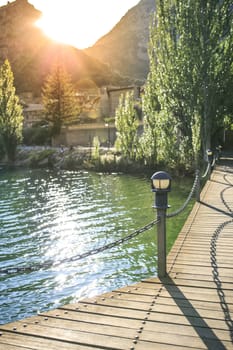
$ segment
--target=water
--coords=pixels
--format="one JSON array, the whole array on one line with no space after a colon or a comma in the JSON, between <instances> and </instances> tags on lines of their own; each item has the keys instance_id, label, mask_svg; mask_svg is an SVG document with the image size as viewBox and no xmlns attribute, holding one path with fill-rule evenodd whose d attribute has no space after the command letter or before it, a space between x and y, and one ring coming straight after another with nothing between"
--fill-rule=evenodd
<instances>
[{"instance_id":1,"label":"water","mask_svg":"<svg viewBox=\"0 0 233 350\"><path fill-rule=\"evenodd\" d=\"M48 261L52 261L55 265L47 269L9 275L0 275L0 325L33 315L37 312L54 308L66 303L75 302L84 297L91 296L118 288L139 281L143 278L156 275L156 227L134 238L128 242L101 253L83 259L59 264L61 260L78 255L116 240L125 236L155 219L155 213L153 208L154 196L150 189L150 181L146 178L115 174L111 175L82 172L35 170L19 170L8 172L1 171L0 176L0 268L12 266L34 265ZM177 209L187 196L192 185L191 181L186 180L173 185L173 189L169 196L169 201L173 210ZM182 215L168 221L168 249L170 249L188 211Z\"/></svg>"}]
</instances>

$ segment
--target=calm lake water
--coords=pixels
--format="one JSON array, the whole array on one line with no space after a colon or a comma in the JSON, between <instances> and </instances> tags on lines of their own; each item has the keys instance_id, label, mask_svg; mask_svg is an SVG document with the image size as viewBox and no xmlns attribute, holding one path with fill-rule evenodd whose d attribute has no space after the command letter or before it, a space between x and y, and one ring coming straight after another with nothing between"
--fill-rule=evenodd
<instances>
[{"instance_id":1,"label":"calm lake water","mask_svg":"<svg viewBox=\"0 0 233 350\"><path fill-rule=\"evenodd\" d=\"M128 242L101 253L77 261L58 263L62 260L73 257L126 236L153 220L156 214L152 206L154 202L154 195L151 191L149 179L116 174L109 175L84 172L37 170L19 170L15 171L0 171L0 268L5 268L11 266L35 265L48 261L54 262L54 266L36 271L16 273L9 275L0 274L0 325L32 315L38 312L54 308L66 303L75 302L81 298L94 295L137 282L144 278L156 275L157 250L156 245L156 226L132 239ZM192 186L192 180L183 179L178 183L174 181L172 185L172 191L169 195L169 202L172 206L171 211L178 209L186 198ZM168 220L168 249L170 249L183 223L184 219L192 205L180 216Z\"/></svg>"}]
</instances>

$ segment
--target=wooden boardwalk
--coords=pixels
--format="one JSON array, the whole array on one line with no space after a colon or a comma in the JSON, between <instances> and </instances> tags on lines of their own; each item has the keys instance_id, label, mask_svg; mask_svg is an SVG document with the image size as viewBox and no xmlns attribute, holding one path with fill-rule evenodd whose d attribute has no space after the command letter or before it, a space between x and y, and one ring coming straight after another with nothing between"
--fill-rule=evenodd
<instances>
[{"instance_id":1,"label":"wooden boardwalk","mask_svg":"<svg viewBox=\"0 0 233 350\"><path fill-rule=\"evenodd\" d=\"M201 202L195 205L168 257L168 277L162 279L152 278L141 282L97 297L84 300L20 321L0 326L0 350L58 350L125 349L131 350L210 349L233 349L233 172L233 168L222 167L216 169L202 191Z\"/></svg>"}]
</instances>

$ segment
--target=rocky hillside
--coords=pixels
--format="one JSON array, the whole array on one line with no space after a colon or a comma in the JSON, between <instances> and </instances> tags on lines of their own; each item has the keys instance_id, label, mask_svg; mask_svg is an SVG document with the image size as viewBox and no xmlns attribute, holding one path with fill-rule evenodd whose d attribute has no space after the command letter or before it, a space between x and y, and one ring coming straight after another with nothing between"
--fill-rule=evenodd
<instances>
[{"instance_id":1,"label":"rocky hillside","mask_svg":"<svg viewBox=\"0 0 233 350\"><path fill-rule=\"evenodd\" d=\"M111 84L127 84L128 82L116 74L107 66L96 59L89 57L86 53L71 46L58 44L54 42L44 35L42 31L35 25L36 20L40 17L41 13L32 5L26 0L17 0L0 7L0 65L7 57L11 64L15 79L15 83L18 93L26 91L31 91L39 95L44 80L54 63L59 62L63 63L75 82L79 81L86 78L92 80L99 86Z\"/></svg>"},{"instance_id":2,"label":"rocky hillside","mask_svg":"<svg viewBox=\"0 0 233 350\"><path fill-rule=\"evenodd\" d=\"M149 35L149 26L152 13L155 11L155 0L141 0L138 5L129 10L117 25L106 35L97 41L95 45L85 50L87 54L94 58L96 58L109 65L112 69L117 71L123 75L129 76L130 78L143 80L146 78L148 71L148 52L147 54Z\"/></svg>"},{"instance_id":3,"label":"rocky hillside","mask_svg":"<svg viewBox=\"0 0 233 350\"><path fill-rule=\"evenodd\" d=\"M35 95L40 95L41 91L41 87L52 66L58 62L62 62L73 79L74 83L78 83L84 79L88 79L94 82L97 86L112 85L129 85L133 83L137 80L144 81L148 71L148 57L147 53L150 17L155 7L155 0L141 0L138 5L129 10L117 25L108 34L103 37L92 47L86 50L79 50L71 46L59 44L52 41L35 25L36 20L41 16L40 12L26 0L15 0L0 8L0 65L8 57L14 74L17 93L28 91L32 91Z\"/></svg>"}]
</instances>

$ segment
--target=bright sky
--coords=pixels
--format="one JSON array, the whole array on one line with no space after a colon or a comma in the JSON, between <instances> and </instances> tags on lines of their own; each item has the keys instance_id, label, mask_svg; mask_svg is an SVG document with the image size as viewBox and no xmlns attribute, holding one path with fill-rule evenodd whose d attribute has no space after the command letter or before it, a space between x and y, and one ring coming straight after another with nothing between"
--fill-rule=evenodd
<instances>
[{"instance_id":1,"label":"bright sky","mask_svg":"<svg viewBox=\"0 0 233 350\"><path fill-rule=\"evenodd\" d=\"M75 46L81 49L86 48L92 45L102 36L109 32L114 26L124 15L129 9L139 3L140 0L27 0L44 14L38 25L42 28L45 33L53 39L61 42ZM0 6L7 4L7 0L0 0Z\"/></svg>"}]
</instances>

